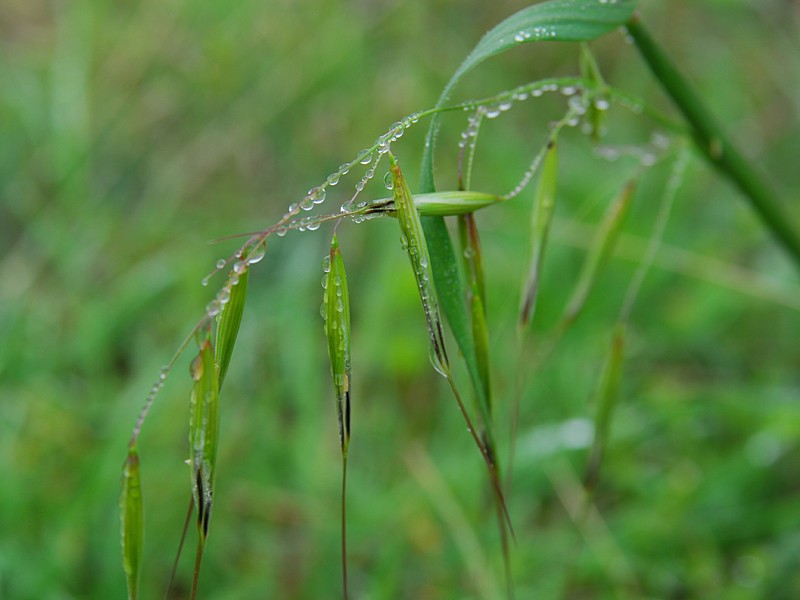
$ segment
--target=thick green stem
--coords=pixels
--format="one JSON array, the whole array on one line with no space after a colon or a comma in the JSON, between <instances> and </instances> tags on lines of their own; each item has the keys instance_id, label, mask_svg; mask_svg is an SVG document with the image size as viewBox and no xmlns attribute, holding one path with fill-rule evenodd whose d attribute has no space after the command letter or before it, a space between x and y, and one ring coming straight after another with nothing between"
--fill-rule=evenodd
<instances>
[{"instance_id":1,"label":"thick green stem","mask_svg":"<svg viewBox=\"0 0 800 600\"><path fill-rule=\"evenodd\" d=\"M744 193L767 227L791 255L796 264L800 267L800 229L797 221L786 209L770 185L754 167L731 143L701 100L648 32L639 19L637 14L627 24L628 31L649 68L690 124L694 141L707 160Z\"/></svg>"}]
</instances>

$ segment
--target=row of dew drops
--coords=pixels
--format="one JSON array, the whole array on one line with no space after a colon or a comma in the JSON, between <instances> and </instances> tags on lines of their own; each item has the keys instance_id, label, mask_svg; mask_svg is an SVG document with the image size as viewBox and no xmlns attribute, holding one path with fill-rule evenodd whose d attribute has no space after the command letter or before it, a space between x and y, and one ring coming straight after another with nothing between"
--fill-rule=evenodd
<instances>
[{"instance_id":1,"label":"row of dew drops","mask_svg":"<svg viewBox=\"0 0 800 600\"><path fill-rule=\"evenodd\" d=\"M274 233L282 238L289 230L316 231L325 220L347 217L357 223L381 216L380 212L368 212L371 202L358 199L367 185L375 176L380 162L390 150L392 144L403 136L406 130L418 123L421 118L436 113L435 108L427 111L413 113L396 122L369 147L361 150L352 161L343 163L319 185L310 189L301 201L290 204L282 218L274 225L250 238L232 257L218 259L214 270L201 281L205 287L215 274L231 265L232 273L206 309L208 317L217 316L229 299L232 287L238 284L238 277L252 264L259 262L264 257L266 236ZM482 119L494 119L508 111L517 103L540 97L549 92L559 92L568 99L569 108L567 126L577 126L590 105L599 110L609 109L609 102L605 97L596 95L589 99L577 78L545 80L524 85L486 100L464 102L456 107L472 113L468 118L466 128L461 134L458 144L460 150L474 149ZM326 201L329 189L337 185L349 172L362 167L366 170L355 184L352 196L340 206L340 214L323 216L313 215L297 218L302 212L309 212ZM534 161L523 175L519 184L503 198L510 198L519 194L529 182L538 167L538 161ZM392 190L392 173L386 172L383 182L387 189Z\"/></svg>"}]
</instances>

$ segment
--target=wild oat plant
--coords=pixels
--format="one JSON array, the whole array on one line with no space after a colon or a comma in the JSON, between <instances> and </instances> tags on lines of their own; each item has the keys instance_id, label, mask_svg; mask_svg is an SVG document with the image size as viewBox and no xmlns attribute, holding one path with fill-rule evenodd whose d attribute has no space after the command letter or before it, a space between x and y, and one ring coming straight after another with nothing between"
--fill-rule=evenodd
<instances>
[{"instance_id":1,"label":"wild oat plant","mask_svg":"<svg viewBox=\"0 0 800 600\"><path fill-rule=\"evenodd\" d=\"M505 502L511 483L519 398L518 392L509 428L494 424L486 292L481 243L473 213L513 199L532 187L529 270L521 275L518 333L521 341L534 315L548 244L548 234L558 198L560 132L567 128L577 128L597 143L597 160L613 160L621 150L602 145L607 113L622 110L632 118L649 120L653 129L652 143L626 148L639 159L627 175L628 182L609 203L557 327L542 350L543 355L579 317L600 273L613 251L639 182L654 163L672 162L672 175L661 195L647 249L629 286L612 334L605 369L598 385L593 442L586 462L582 505L574 507L577 522L592 518L592 495L599 481L604 450L608 444L623 364L626 325L643 279L658 249L692 146L740 189L793 258L800 258L800 237L768 186L734 147L644 28L632 0L555 0L524 8L487 33L451 78L435 107L406 116L292 205L278 222L251 235L231 257L220 259L204 285L218 275L223 281L198 322L153 385L133 431L124 470L121 501L123 564L131 600L139 596L144 528L139 435L155 398L182 352L195 354L190 366L188 489L190 505L180 544L181 548L194 512L197 534L191 599L199 594L200 568L215 508L216 459L219 449L220 398L242 318L251 270L266 257L270 246L288 233L331 226L330 252L322 259L323 285L321 312L327 341L342 460L341 487L341 546L342 596L348 598L346 527L346 490L352 387L350 296L344 258L336 231L344 220L360 223L393 217L397 222L399 242L407 255L421 304L420 333L427 331L430 363L447 382L476 451L484 462L499 533L499 552L505 566L505 597L514 598L514 580L509 557L514 551L514 519ZM544 132L545 141L514 188L506 193L471 190L471 176L480 130L521 104L534 102L545 94L563 98L563 115ZM478 100L450 103L450 95L462 77L486 59L522 44L551 41L580 43L577 76L540 80ZM622 28L685 119L673 122L640 100L606 83L587 43ZM459 144L456 190L435 190L432 166L440 118L449 114L465 121ZM406 130L428 121L419 192L411 192L396 154ZM364 189L373 178L383 178L387 197L366 199ZM510 431L509 456L499 455L496 431ZM325 212L334 190L347 189L342 205ZM463 359L468 381L456 381L451 361ZM453 245L445 218L456 219L457 248ZM481 597L497 596L477 582ZM447 325L458 350L448 346Z\"/></svg>"}]
</instances>

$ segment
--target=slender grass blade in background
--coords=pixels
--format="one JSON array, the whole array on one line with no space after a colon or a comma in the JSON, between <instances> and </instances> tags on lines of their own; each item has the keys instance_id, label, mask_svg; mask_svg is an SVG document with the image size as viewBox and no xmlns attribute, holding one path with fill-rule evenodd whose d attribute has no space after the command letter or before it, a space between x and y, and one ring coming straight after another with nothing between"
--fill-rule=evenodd
<instances>
[{"instance_id":1,"label":"slender grass blade in background","mask_svg":"<svg viewBox=\"0 0 800 600\"><path fill-rule=\"evenodd\" d=\"M123 483L120 504L122 526L121 531L123 558L123 566L126 577L129 600L136 600L138 596L141 562L143 550L143 502L139 466L139 458L137 446L133 443L129 448L123 471Z\"/></svg>"},{"instance_id":2,"label":"slender grass blade in background","mask_svg":"<svg viewBox=\"0 0 800 600\"><path fill-rule=\"evenodd\" d=\"M739 188L759 215L765 225L790 254L796 266L800 267L800 227L796 212L791 212L781 200L770 184L752 162L747 160L731 142L721 127L695 91L687 82L650 34L637 14L626 25L626 29L648 67L691 126L693 138L697 147L711 164Z\"/></svg>"},{"instance_id":3,"label":"slender grass blade in background","mask_svg":"<svg viewBox=\"0 0 800 600\"><path fill-rule=\"evenodd\" d=\"M598 229L594 242L586 257L574 289L561 322L561 329L565 330L578 318L594 285L599 273L612 253L628 211L635 189L635 181L631 181L624 188L618 197L609 207Z\"/></svg>"},{"instance_id":4,"label":"slender grass blade in background","mask_svg":"<svg viewBox=\"0 0 800 600\"><path fill-rule=\"evenodd\" d=\"M598 394L594 424L594 437L589 456L584 483L588 494L593 494L599 478L599 472L604 452L609 438L612 418L618 400L623 368L625 326L621 322L615 329L609 354L604 369Z\"/></svg>"},{"instance_id":5,"label":"slender grass blade in background","mask_svg":"<svg viewBox=\"0 0 800 600\"><path fill-rule=\"evenodd\" d=\"M522 332L526 329L533 317L538 289L548 236L555 205L558 171L558 157L556 140L552 138L547 149L535 194L532 215L532 248L529 273L523 292L519 321L519 325Z\"/></svg>"},{"instance_id":6,"label":"slender grass blade in background","mask_svg":"<svg viewBox=\"0 0 800 600\"><path fill-rule=\"evenodd\" d=\"M350 347L350 311L349 294L345 269L336 234L334 234L329 255L323 263L323 268L326 272L323 304L325 323L325 332L328 344L328 350L336 397L336 403L342 459L341 537L343 597L348 598L347 552L346 548L346 491L347 457L350 438L350 392L351 370Z\"/></svg>"}]
</instances>

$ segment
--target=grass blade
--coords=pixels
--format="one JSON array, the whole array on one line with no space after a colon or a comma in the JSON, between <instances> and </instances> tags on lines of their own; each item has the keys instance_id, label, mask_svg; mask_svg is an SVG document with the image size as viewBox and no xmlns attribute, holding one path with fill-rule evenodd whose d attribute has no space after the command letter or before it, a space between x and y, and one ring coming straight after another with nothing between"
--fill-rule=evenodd
<instances>
[{"instance_id":1,"label":"grass blade","mask_svg":"<svg viewBox=\"0 0 800 600\"><path fill-rule=\"evenodd\" d=\"M545 154L541 173L536 190L532 215L532 248L529 273L523 293L520 311L519 325L522 332L526 329L533 317L535 309L535 305L548 236L555 205L558 170L558 157L556 141L554 138L549 144Z\"/></svg>"},{"instance_id":2,"label":"grass blade","mask_svg":"<svg viewBox=\"0 0 800 600\"><path fill-rule=\"evenodd\" d=\"M612 253L626 216L635 190L635 182L631 181L627 184L618 197L609 207L599 228L593 244L584 262L575 287L562 319L561 327L562 331L569 327L578 317L583 308L600 271Z\"/></svg>"},{"instance_id":3,"label":"grass blade","mask_svg":"<svg viewBox=\"0 0 800 600\"><path fill-rule=\"evenodd\" d=\"M121 532L123 556L123 566L126 578L129 600L137 600L139 593L140 569L143 550L143 502L139 466L139 458L137 446L133 444L129 446L128 455L123 468L123 483L120 501L121 517Z\"/></svg>"},{"instance_id":4,"label":"grass blade","mask_svg":"<svg viewBox=\"0 0 800 600\"><path fill-rule=\"evenodd\" d=\"M487 59L522 44L539 41L581 42L596 39L622 26L631 18L636 4L634 0L619 0L615 2L599 2L595 0L552 0L527 7L509 17L487 32L455 72L445 87L437 103L437 108L443 106L459 81L470 71ZM433 155L438 128L438 118L435 114L431 121L426 141L420 182L421 192L434 192L433 169Z\"/></svg>"},{"instance_id":5,"label":"grass blade","mask_svg":"<svg viewBox=\"0 0 800 600\"><path fill-rule=\"evenodd\" d=\"M791 213L759 171L748 161L730 141L721 127L702 101L652 37L636 15L626 24L626 28L648 67L691 126L693 138L697 147L714 167L737 186L747 198L766 226L792 257L796 265L800 267L800 228L795 214Z\"/></svg>"},{"instance_id":6,"label":"grass blade","mask_svg":"<svg viewBox=\"0 0 800 600\"><path fill-rule=\"evenodd\" d=\"M342 483L341 518L343 598L348 599L348 589L346 533L346 490L347 456L350 438L350 391L351 371L350 348L350 307L346 271L336 235L334 234L329 255L324 267L327 271L323 304L324 306L325 330L332 375L336 394L340 444L342 453Z\"/></svg>"}]
</instances>

